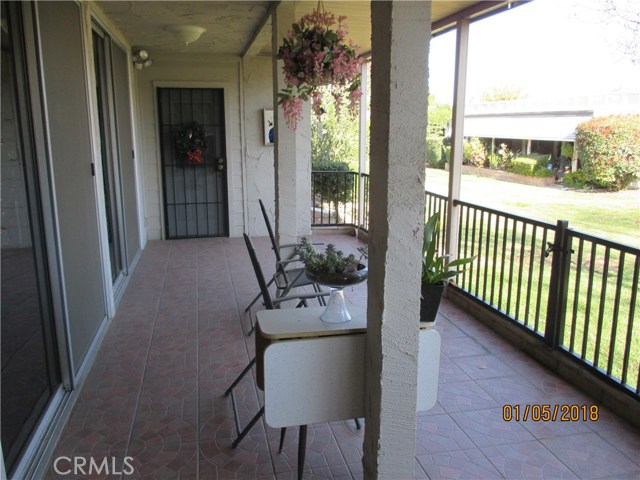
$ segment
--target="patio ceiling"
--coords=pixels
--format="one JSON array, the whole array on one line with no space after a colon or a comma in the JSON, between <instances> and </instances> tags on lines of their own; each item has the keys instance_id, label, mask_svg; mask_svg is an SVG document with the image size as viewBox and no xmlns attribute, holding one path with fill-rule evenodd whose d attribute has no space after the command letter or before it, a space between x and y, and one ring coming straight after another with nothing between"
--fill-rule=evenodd
<instances>
[{"instance_id":1,"label":"patio ceiling","mask_svg":"<svg viewBox=\"0 0 640 480\"><path fill-rule=\"evenodd\" d=\"M271 55L270 34L270 7L278 2L261 1L103 1L96 2L101 10L106 14L132 45L146 48L154 55L170 53L185 53L219 55L242 55L253 45L252 53ZM347 17L350 37L362 52L369 52L371 47L370 1L328 1L323 3L325 10ZM475 16L506 6L508 2L447 1L437 0L433 2L432 19L434 29L441 30L453 26L457 14L466 13ZM186 46L177 41L166 27L172 25L197 25L207 29L197 42ZM317 1L296 1L296 16L301 16L317 7Z\"/></svg>"}]
</instances>

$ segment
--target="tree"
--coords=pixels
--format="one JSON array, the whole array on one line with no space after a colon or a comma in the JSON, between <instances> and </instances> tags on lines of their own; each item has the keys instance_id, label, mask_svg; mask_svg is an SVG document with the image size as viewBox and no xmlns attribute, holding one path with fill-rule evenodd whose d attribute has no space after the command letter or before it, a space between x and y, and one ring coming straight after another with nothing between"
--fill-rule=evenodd
<instances>
[{"instance_id":1,"label":"tree","mask_svg":"<svg viewBox=\"0 0 640 480\"><path fill-rule=\"evenodd\" d=\"M313 178L312 192L321 197L323 201L329 204L334 213L336 223L340 222L339 209L340 205L354 200L357 174L348 172L357 171L359 158L359 122L358 117L351 114L346 108L338 110L334 100L330 95L324 95L322 104L323 114L314 116L312 120L311 144L312 170L317 173Z\"/></svg>"},{"instance_id":2,"label":"tree","mask_svg":"<svg viewBox=\"0 0 640 480\"><path fill-rule=\"evenodd\" d=\"M438 168L443 168L444 164L443 155L443 144L446 130L451 122L452 114L452 107L446 104L438 103L431 94L428 98L428 116L427 139L427 165Z\"/></svg>"},{"instance_id":3,"label":"tree","mask_svg":"<svg viewBox=\"0 0 640 480\"><path fill-rule=\"evenodd\" d=\"M512 86L503 86L495 87L495 86L490 89L483 92L480 97L480 102L493 102L515 100L528 97L527 96L522 87Z\"/></svg>"},{"instance_id":4,"label":"tree","mask_svg":"<svg viewBox=\"0 0 640 480\"><path fill-rule=\"evenodd\" d=\"M312 165L317 162L338 161L347 162L353 170L357 170L359 155L359 120L357 115L353 115L347 108L337 108L335 101L331 95L324 95L322 102L322 113L318 115L314 114L312 118L311 132L312 136Z\"/></svg>"},{"instance_id":5,"label":"tree","mask_svg":"<svg viewBox=\"0 0 640 480\"><path fill-rule=\"evenodd\" d=\"M623 52L631 61L635 65L640 65L640 3L636 0L600 0L599 4L596 6L596 10L601 13L606 23L610 23L619 26L618 42Z\"/></svg>"}]
</instances>

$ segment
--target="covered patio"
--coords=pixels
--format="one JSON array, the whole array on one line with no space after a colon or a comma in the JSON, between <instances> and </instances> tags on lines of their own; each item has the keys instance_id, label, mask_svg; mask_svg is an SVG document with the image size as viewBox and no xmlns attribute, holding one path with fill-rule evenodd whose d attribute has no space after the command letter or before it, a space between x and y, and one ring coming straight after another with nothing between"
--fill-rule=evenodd
<instances>
[{"instance_id":1,"label":"covered patio","mask_svg":"<svg viewBox=\"0 0 640 480\"><path fill-rule=\"evenodd\" d=\"M35 392L33 385L13 383L2 392L22 409L18 435L3 437L2 476L12 479L83 478L295 478L296 434L289 434L283 454L277 454L277 432L260 422L236 450L230 448L234 430L230 402L221 394L252 356L253 339L246 336L249 321L243 311L258 289L241 236L246 233L256 241L264 269L274 268L257 199L264 199L281 244L311 233L310 105L296 131L288 129L276 101L284 81L274 52L293 22L316 6L316 2L185 2L3 2L4 61L13 68L3 80L12 112L12 150L2 163L29 175L18 182L24 194L13 203L22 210L15 225L2 224L17 245L35 258L33 303L42 307L33 316L47 345L36 348L49 383L32 405L22 401L21 392ZM305 478L493 478L631 478L640 476L638 432L598 405L597 419L553 422L504 420L504 407L552 405L589 409L595 403L445 300L437 326L443 341L437 406L416 414L419 341L418 319L424 203L429 41L433 32L458 27L454 116L447 251L457 252L454 213L459 210L465 58L470 21L514 7L509 1L326 2L325 8L348 16L354 39L372 59L368 282L348 292L349 301L367 308L365 375L365 428L358 431L350 421L310 427ZM196 164L187 162L180 140L196 131L209 142ZM245 422L261 401L253 381L247 378L238 394ZM169 27L202 24L207 31L192 46L176 40ZM275 142L265 143L263 115L274 110ZM322 236L349 252L361 245L349 236ZM85 472L72 467L89 466L89 458L109 462L109 471Z\"/></svg>"},{"instance_id":2,"label":"covered patio","mask_svg":"<svg viewBox=\"0 0 640 480\"><path fill-rule=\"evenodd\" d=\"M231 403L222 393L252 356L254 337L247 337L248 317L243 311L258 289L242 238L151 241L145 250L52 458L69 457L117 457L117 471L122 473L124 457L131 457L135 473L121 478L162 479L296 479L297 433L291 428L282 454L277 454L279 431L260 422L235 450L230 447L235 433ZM639 432L601 406L596 421L504 421L504 405L598 405L588 396L574 388L445 299L435 327L443 337L438 402L434 408L416 415L415 478L515 479L526 478L638 478L640 470L637 454L640 444ZM364 430L356 430L354 421L310 425L304 478L346 479L363 478L362 453ZM240 408L245 423L262 399L252 378L241 383ZM314 235L315 240L334 243L346 252L355 252L361 242L348 235ZM273 257L267 237L253 238L263 267L272 269ZM347 290L349 303L366 305L366 283ZM109 475L56 475L50 462L46 478L116 478ZM69 470L69 462L60 461L59 470Z\"/></svg>"}]
</instances>

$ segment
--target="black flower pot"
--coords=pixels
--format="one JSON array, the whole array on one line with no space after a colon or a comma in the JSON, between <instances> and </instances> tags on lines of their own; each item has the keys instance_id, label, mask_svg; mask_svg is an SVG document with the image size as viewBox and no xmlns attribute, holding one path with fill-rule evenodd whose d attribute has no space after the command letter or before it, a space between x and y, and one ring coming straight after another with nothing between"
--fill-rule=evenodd
<instances>
[{"instance_id":1,"label":"black flower pot","mask_svg":"<svg viewBox=\"0 0 640 480\"><path fill-rule=\"evenodd\" d=\"M362 264L358 264L354 270L338 273L333 273L317 272L312 270L306 269L306 274L310 279L319 284L333 288L342 288L360 283L367 279L368 273L368 268Z\"/></svg>"},{"instance_id":2,"label":"black flower pot","mask_svg":"<svg viewBox=\"0 0 640 480\"><path fill-rule=\"evenodd\" d=\"M445 287L445 282L441 282L433 285L425 284L421 284L421 293L420 316L420 322L431 323L435 322L439 306Z\"/></svg>"}]
</instances>

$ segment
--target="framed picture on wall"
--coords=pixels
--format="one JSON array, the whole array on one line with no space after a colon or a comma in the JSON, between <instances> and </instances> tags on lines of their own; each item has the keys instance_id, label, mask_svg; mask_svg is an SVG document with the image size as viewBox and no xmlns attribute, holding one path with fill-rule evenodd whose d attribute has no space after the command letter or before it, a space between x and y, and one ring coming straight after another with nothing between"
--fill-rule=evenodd
<instances>
[{"instance_id":1,"label":"framed picture on wall","mask_svg":"<svg viewBox=\"0 0 640 480\"><path fill-rule=\"evenodd\" d=\"M264 109L263 112L264 134L264 145L274 145L274 113L272 109Z\"/></svg>"}]
</instances>

